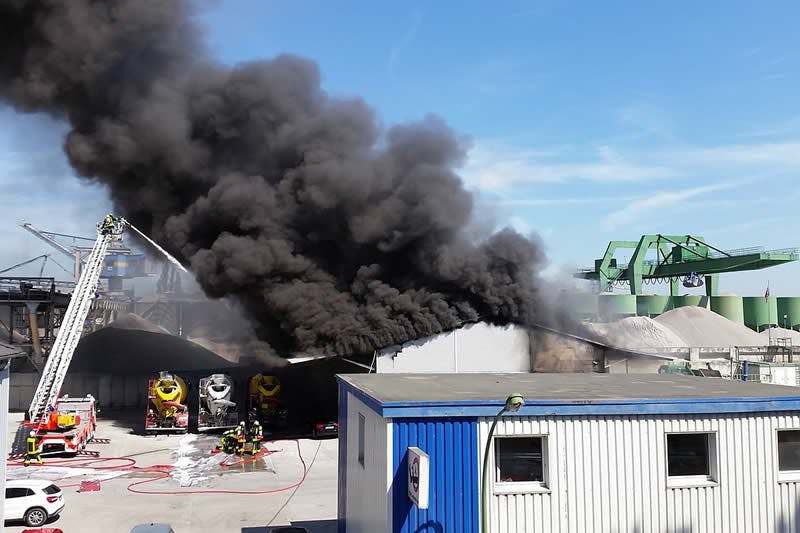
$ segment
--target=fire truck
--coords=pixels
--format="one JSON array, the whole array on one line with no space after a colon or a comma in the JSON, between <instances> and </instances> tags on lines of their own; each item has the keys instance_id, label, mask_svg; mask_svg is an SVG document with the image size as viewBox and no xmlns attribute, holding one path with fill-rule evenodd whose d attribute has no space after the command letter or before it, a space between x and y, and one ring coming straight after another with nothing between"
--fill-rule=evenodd
<instances>
[{"instance_id":1,"label":"fire truck","mask_svg":"<svg viewBox=\"0 0 800 533\"><path fill-rule=\"evenodd\" d=\"M72 358L83 332L85 322L98 290L101 272L109 246L112 242L122 240L123 231L129 227L162 253L173 263L185 272L185 268L162 248L124 219L109 214L97 227L97 238L77 282L54 343L49 354L26 416L25 424L34 434L41 455L60 453L74 454L84 449L94 436L96 425L96 400L90 395L80 398L73 398L60 394Z\"/></svg>"}]
</instances>

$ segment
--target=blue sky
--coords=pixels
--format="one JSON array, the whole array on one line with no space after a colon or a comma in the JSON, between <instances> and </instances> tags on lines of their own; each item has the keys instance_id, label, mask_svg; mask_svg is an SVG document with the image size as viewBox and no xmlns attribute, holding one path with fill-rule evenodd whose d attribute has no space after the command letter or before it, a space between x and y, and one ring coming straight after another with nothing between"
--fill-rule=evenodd
<instances>
[{"instance_id":1,"label":"blue sky","mask_svg":"<svg viewBox=\"0 0 800 533\"><path fill-rule=\"evenodd\" d=\"M229 64L288 52L314 58L321 66L324 87L335 96L364 96L386 124L412 120L434 112L472 140L469 163L460 171L468 187L476 192L480 214L540 235L546 244L553 275L593 262L611 239L635 239L645 233L698 234L722 249L756 246L779 248L800 246L797 178L800 174L800 101L797 97L800 57L800 4L788 2L675 2L475 1L388 2L301 0L232 0L207 3L202 15L214 53ZM32 117L20 118L7 111L0 113L0 168L8 218L27 218L46 227L79 231L104 211L103 193L68 178L69 170L50 145L60 146L59 130L44 131ZM800 294L800 263L761 272L729 275L721 280L722 291L761 295L769 278L773 294ZM43 253L39 244L9 223L0 228L0 241L16 243L5 263ZM26 174L51 176L40 189L14 187Z\"/></svg>"}]
</instances>

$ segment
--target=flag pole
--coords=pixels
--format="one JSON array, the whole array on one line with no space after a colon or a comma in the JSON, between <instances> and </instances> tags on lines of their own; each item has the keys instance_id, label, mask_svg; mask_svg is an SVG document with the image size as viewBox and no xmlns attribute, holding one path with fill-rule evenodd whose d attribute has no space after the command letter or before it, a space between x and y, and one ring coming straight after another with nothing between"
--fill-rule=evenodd
<instances>
[{"instance_id":1,"label":"flag pole","mask_svg":"<svg viewBox=\"0 0 800 533\"><path fill-rule=\"evenodd\" d=\"M769 304L769 300L770 294L769 289L770 283L768 279L768 285L766 295L766 303L768 311L768 341L770 346L772 346L771 325L771 307Z\"/></svg>"}]
</instances>

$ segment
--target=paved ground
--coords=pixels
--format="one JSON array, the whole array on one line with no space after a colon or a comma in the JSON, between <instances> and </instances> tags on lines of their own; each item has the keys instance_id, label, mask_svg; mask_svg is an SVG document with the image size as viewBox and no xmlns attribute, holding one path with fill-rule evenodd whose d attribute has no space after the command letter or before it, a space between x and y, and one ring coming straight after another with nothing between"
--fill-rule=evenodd
<instances>
[{"instance_id":1,"label":"paved ground","mask_svg":"<svg viewBox=\"0 0 800 533\"><path fill-rule=\"evenodd\" d=\"M127 533L138 523L160 522L171 524L176 533L230 532L235 533L264 533L277 526L301 525L313 533L335 532L337 485L337 439L269 442L264 447L275 452L253 462L223 466L226 455L210 453L217 443L216 437L208 435L173 435L143 436L133 433L140 421L130 419L130 415L115 415L114 419L100 419L95 437L112 439L109 444L92 444L88 449L100 451L100 458L84 457L62 462L61 458L45 458L45 465L26 468L9 463L8 479L31 478L48 479L63 487L66 503L63 513L48 526L61 528L65 533ZM12 442L23 415L11 413L8 440ZM100 491L78 492L80 482L100 479ZM185 491L272 491L260 494L190 493ZM165 479L150 481L166 474L147 469L155 465L170 465L169 474ZM7 522L5 531L17 533L25 529L24 525ZM169 494L137 494L131 490L171 492ZM303 483L293 488L303 477L303 460L308 467ZM226 463L234 463L241 458L228 457Z\"/></svg>"}]
</instances>

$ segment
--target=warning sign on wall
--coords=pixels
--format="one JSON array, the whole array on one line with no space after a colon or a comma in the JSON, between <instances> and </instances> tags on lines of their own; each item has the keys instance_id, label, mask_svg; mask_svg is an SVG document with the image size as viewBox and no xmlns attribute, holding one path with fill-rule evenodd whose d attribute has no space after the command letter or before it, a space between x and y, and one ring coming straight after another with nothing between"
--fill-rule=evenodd
<instances>
[{"instance_id":1,"label":"warning sign on wall","mask_svg":"<svg viewBox=\"0 0 800 533\"><path fill-rule=\"evenodd\" d=\"M408 494L411 501L421 509L428 509L429 480L429 455L417 447L407 447L408 474Z\"/></svg>"}]
</instances>

